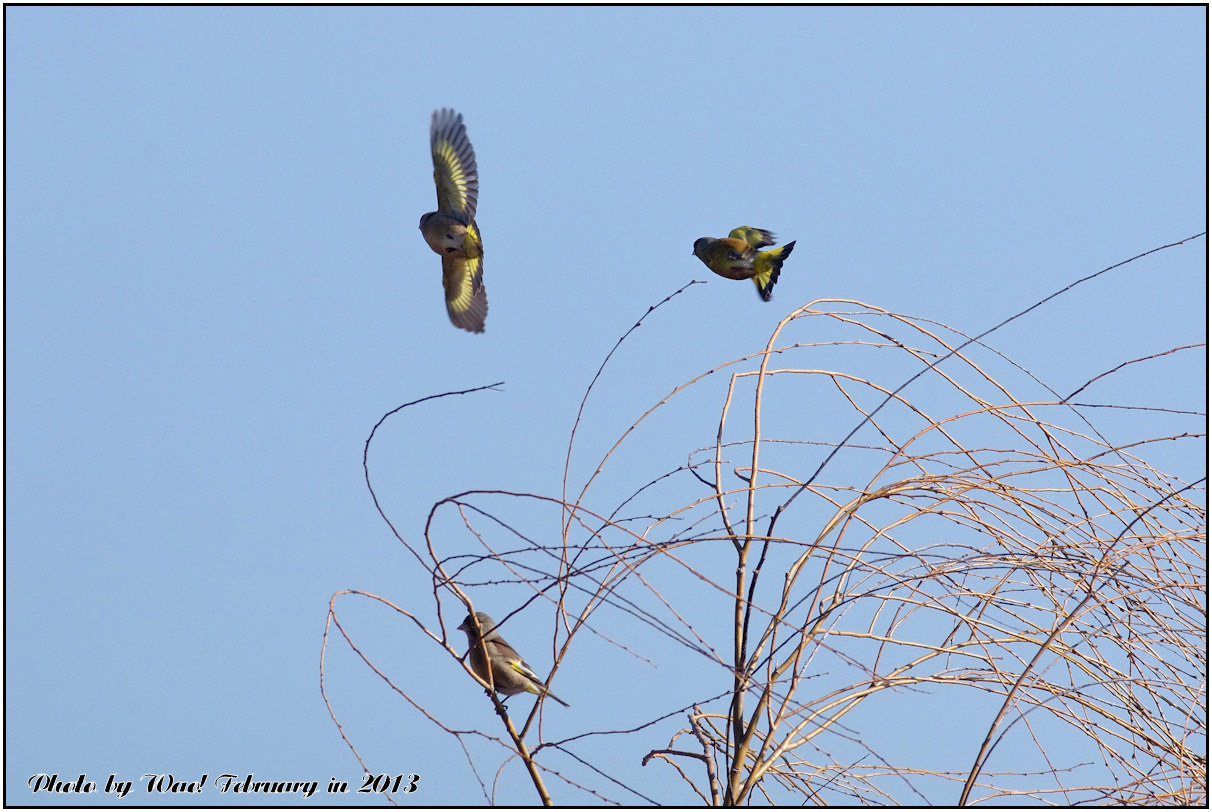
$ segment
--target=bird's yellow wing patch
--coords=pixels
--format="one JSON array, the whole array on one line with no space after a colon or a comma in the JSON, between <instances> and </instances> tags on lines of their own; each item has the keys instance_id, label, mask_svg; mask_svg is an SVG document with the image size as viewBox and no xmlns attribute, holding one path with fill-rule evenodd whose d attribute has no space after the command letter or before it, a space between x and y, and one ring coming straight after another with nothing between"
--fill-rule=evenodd
<instances>
[{"instance_id":1,"label":"bird's yellow wing patch","mask_svg":"<svg viewBox=\"0 0 1212 812\"><path fill-rule=\"evenodd\" d=\"M477 333L483 333L488 309L486 293L482 280L482 257L466 258L451 256L443 256L442 263L446 304L450 320L456 327Z\"/></svg>"},{"instance_id":2,"label":"bird's yellow wing patch","mask_svg":"<svg viewBox=\"0 0 1212 812\"><path fill-rule=\"evenodd\" d=\"M540 684L542 684L541 680L535 672L522 660L510 660L508 664L510 667L530 680Z\"/></svg>"},{"instance_id":3,"label":"bird's yellow wing patch","mask_svg":"<svg viewBox=\"0 0 1212 812\"><path fill-rule=\"evenodd\" d=\"M458 216L468 224L474 220L478 196L478 174L475 156L464 126L461 115L452 110L444 108L434 112L431 122L431 145L434 167L434 176L438 198L438 211Z\"/></svg>"},{"instance_id":4,"label":"bird's yellow wing patch","mask_svg":"<svg viewBox=\"0 0 1212 812\"><path fill-rule=\"evenodd\" d=\"M729 238L742 241L754 248L759 248L772 245L775 243L774 236L770 231L746 226L741 226L732 230L729 234Z\"/></svg>"}]
</instances>

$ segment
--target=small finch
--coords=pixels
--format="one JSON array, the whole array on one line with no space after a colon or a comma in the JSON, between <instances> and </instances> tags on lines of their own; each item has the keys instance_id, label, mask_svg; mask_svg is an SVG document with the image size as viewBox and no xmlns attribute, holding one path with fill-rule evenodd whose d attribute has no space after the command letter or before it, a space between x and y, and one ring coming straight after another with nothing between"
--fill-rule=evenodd
<instances>
[{"instance_id":1,"label":"small finch","mask_svg":"<svg viewBox=\"0 0 1212 812\"><path fill-rule=\"evenodd\" d=\"M794 240L783 247L768 251L757 250L774 244L773 234L766 230L743 226L731 230L727 238L718 239L705 237L696 239L692 252L699 258L715 273L728 279L754 279L761 300L770 301L773 287L778 280L784 260L789 256L795 245Z\"/></svg>"},{"instance_id":2,"label":"small finch","mask_svg":"<svg viewBox=\"0 0 1212 812\"><path fill-rule=\"evenodd\" d=\"M494 620L484 612L477 612L474 617L470 614L458 628L466 633L469 643L469 657L472 670L486 682L491 682L497 693L511 696L522 692L548 696L568 708L568 704L550 692L535 672L524 662L519 654L496 632ZM485 659L485 648L491 667L491 681ZM475 625L477 618L479 625L478 632Z\"/></svg>"},{"instance_id":3,"label":"small finch","mask_svg":"<svg viewBox=\"0 0 1212 812\"><path fill-rule=\"evenodd\" d=\"M482 244L475 217L478 194L478 174L474 151L468 139L460 113L444 108L433 113L430 130L431 146L439 210L422 215L419 227L429 247L442 257L443 282L449 319L456 326L475 333L483 333L488 309L486 293L482 279Z\"/></svg>"}]
</instances>

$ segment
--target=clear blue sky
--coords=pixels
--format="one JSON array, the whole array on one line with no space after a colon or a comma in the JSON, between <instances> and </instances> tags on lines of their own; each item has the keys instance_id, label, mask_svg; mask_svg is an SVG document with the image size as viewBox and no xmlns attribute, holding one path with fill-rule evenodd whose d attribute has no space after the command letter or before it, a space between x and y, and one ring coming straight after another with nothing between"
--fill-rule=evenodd
<instances>
[{"instance_id":1,"label":"clear blue sky","mask_svg":"<svg viewBox=\"0 0 1212 812\"><path fill-rule=\"evenodd\" d=\"M318 692L318 656L328 599L336 589L365 589L432 619L430 585L375 512L362 476L362 443L384 412L421 396L505 381L503 390L427 404L385 423L370 454L380 498L401 533L418 542L432 502L474 487L559 495L569 431L585 387L615 340L650 306L692 279L704 279L648 319L608 370L582 428L577 482L633 419L683 379L761 347L781 317L817 297L856 299L978 333L1079 277L1206 227L1206 8L6 8L5 498L6 530L6 802L72 802L27 791L28 776L255 775L264 780L358 781L363 773L334 728ZM1101 277L990 338L995 347L1064 393L1125 360L1204 340L1206 241L1200 239ZM427 134L431 111L447 105L463 113L478 160L489 316L485 335L456 331L443 312L439 262L416 230L419 216L435 207ZM421 774L426 791L401 802L483 802L460 751L344 652L331 662L330 689L350 735L377 772ZM499 730L482 691L380 605L348 602L348 626L402 684L434 675L423 694L463 727ZM798 243L768 304L748 284L717 278L691 255L692 242L747 223ZM636 685L588 684L596 672L572 656L557 690L574 708L546 707L552 736L615 726ZM1190 353L1144 371L1123 402L1206 409L1206 356ZM669 774L623 753L655 799L693 803ZM705 431L687 437L678 454L714 441L715 392L702 397ZM507 635L542 670L551 652L522 631ZM1180 477L1203 475L1199 456L1163 460ZM484 609L503 615L489 590L478 591ZM126 803L195 801L139 795ZM534 801L523 785L504 800ZM208 791L206 803L240 802Z\"/></svg>"}]
</instances>

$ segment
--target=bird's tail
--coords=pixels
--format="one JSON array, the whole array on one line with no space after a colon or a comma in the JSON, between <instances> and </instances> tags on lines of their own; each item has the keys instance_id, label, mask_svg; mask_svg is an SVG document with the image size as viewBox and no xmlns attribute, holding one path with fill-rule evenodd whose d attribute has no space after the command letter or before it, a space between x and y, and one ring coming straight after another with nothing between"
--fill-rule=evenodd
<instances>
[{"instance_id":1,"label":"bird's tail","mask_svg":"<svg viewBox=\"0 0 1212 812\"><path fill-rule=\"evenodd\" d=\"M462 249L465 256L469 258L477 258L482 256L483 252L481 240L476 224L473 221L466 229L463 236L463 242Z\"/></svg>"},{"instance_id":2,"label":"bird's tail","mask_svg":"<svg viewBox=\"0 0 1212 812\"><path fill-rule=\"evenodd\" d=\"M770 301L772 290L778 280L784 260L789 256L795 245L793 241L782 247L771 251L759 252L754 262L755 273L753 279L757 287L759 295L763 301Z\"/></svg>"},{"instance_id":3,"label":"bird's tail","mask_svg":"<svg viewBox=\"0 0 1212 812\"><path fill-rule=\"evenodd\" d=\"M549 690L544 689L543 693L548 697L554 700L565 707L567 708L571 707L567 703L558 697L553 693Z\"/></svg>"}]
</instances>

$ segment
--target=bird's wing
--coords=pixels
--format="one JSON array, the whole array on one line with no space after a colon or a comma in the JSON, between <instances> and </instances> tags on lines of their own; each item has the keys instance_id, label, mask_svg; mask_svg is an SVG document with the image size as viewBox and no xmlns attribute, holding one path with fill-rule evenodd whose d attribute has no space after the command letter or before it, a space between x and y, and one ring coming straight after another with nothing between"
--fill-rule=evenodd
<instances>
[{"instance_id":1,"label":"bird's wing","mask_svg":"<svg viewBox=\"0 0 1212 812\"><path fill-rule=\"evenodd\" d=\"M519 658L510 658L508 663L511 668L519 673L538 686L543 686L543 681L533 670L527 663Z\"/></svg>"},{"instance_id":2,"label":"bird's wing","mask_svg":"<svg viewBox=\"0 0 1212 812\"><path fill-rule=\"evenodd\" d=\"M452 110L444 108L434 112L431 122L431 145L434 167L434 177L437 189L439 211L459 217L465 224L474 221L478 197L478 173L474 151L467 136L461 115Z\"/></svg>"},{"instance_id":3,"label":"bird's wing","mask_svg":"<svg viewBox=\"0 0 1212 812\"><path fill-rule=\"evenodd\" d=\"M530 684L531 688L530 692L533 693L547 696L565 707L571 707L566 702L547 689L542 679L523 661L519 658L512 658L507 662L511 668L527 678Z\"/></svg>"},{"instance_id":4,"label":"bird's wing","mask_svg":"<svg viewBox=\"0 0 1212 812\"><path fill-rule=\"evenodd\" d=\"M447 255L442 257L443 281L447 310L451 321L456 327L477 333L483 332L488 309L486 293L482 279L482 257L462 258Z\"/></svg>"},{"instance_id":5,"label":"bird's wing","mask_svg":"<svg viewBox=\"0 0 1212 812\"><path fill-rule=\"evenodd\" d=\"M769 246L774 244L774 235L769 231L746 226L741 226L732 230L729 234L729 238L743 241L753 248L759 248Z\"/></svg>"}]
</instances>

